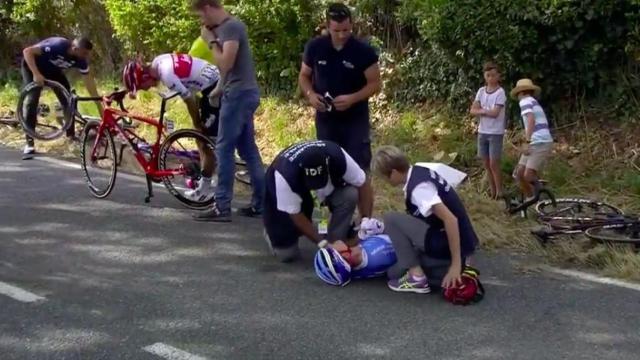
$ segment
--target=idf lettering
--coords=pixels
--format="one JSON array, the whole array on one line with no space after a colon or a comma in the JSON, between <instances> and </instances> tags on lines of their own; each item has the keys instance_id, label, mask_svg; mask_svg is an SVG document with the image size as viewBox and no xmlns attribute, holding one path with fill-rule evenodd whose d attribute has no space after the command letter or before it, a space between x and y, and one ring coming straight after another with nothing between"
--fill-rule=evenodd
<instances>
[{"instance_id":1,"label":"idf lettering","mask_svg":"<svg viewBox=\"0 0 640 360\"><path fill-rule=\"evenodd\" d=\"M317 167L319 168L309 168L305 169L306 175L307 176L317 176L322 174L322 167Z\"/></svg>"}]
</instances>

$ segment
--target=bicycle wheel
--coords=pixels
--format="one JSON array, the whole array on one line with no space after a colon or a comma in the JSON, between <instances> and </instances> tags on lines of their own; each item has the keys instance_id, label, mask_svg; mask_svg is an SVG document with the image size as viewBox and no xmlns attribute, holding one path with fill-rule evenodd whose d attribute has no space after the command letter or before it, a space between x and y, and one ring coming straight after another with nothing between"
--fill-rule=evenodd
<instances>
[{"instance_id":1,"label":"bicycle wheel","mask_svg":"<svg viewBox=\"0 0 640 360\"><path fill-rule=\"evenodd\" d=\"M535 210L539 218L544 221L558 220L579 221L589 221L623 214L623 211L613 206L608 204L587 199L573 198L563 198L555 200L556 204L554 207L552 200L546 200L536 203Z\"/></svg>"},{"instance_id":2,"label":"bicycle wheel","mask_svg":"<svg viewBox=\"0 0 640 360\"><path fill-rule=\"evenodd\" d=\"M117 172L117 157L113 137L107 128L103 129L102 133L98 136L100 122L96 121L89 121L84 128L82 139L81 156L81 165L90 193L97 198L106 198L114 188Z\"/></svg>"},{"instance_id":3,"label":"bicycle wheel","mask_svg":"<svg viewBox=\"0 0 640 360\"><path fill-rule=\"evenodd\" d=\"M71 109L64 104L69 104L70 95L66 89L60 84L56 82L46 80L44 86L40 86L35 83L30 83L22 90L18 101L17 114L18 119L26 134L38 140L52 140L61 137L69 128L73 122L73 115ZM30 114L28 104L33 104L32 109ZM30 116L36 118L29 121Z\"/></svg>"},{"instance_id":4,"label":"bicycle wheel","mask_svg":"<svg viewBox=\"0 0 640 360\"><path fill-rule=\"evenodd\" d=\"M158 162L158 167L160 171L171 171L173 175L162 177L163 182L168 191L182 203L186 206L193 209L201 209L211 205L214 202L213 195L202 200L193 200L186 197L185 192L201 178L201 157L200 148L205 149L213 154L215 146L211 140L200 132L193 130L186 129L177 131L169 135L161 145Z\"/></svg>"},{"instance_id":5,"label":"bicycle wheel","mask_svg":"<svg viewBox=\"0 0 640 360\"><path fill-rule=\"evenodd\" d=\"M607 225L589 228L585 231L585 235L589 238L596 241L604 243L610 243L633 244L637 247L640 246L640 221L634 221L636 222L631 222L619 224Z\"/></svg>"}]
</instances>

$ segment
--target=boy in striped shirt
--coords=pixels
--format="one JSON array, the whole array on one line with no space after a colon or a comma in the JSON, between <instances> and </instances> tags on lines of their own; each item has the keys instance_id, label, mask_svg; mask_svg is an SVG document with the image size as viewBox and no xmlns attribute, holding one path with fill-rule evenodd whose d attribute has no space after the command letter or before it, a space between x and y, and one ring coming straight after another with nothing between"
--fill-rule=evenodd
<instances>
[{"instance_id":1,"label":"boy in striped shirt","mask_svg":"<svg viewBox=\"0 0 640 360\"><path fill-rule=\"evenodd\" d=\"M537 86L529 79L522 79L517 82L516 86L511 92L511 97L519 101L525 133L525 138L527 142L520 158L516 173L516 177L520 184L521 190L526 197L525 201L532 199L534 196L534 190L533 183L538 180L538 175L544 164L548 159L553 149L553 139L550 132L549 125L545 112L536 99L540 94L541 88Z\"/></svg>"}]
</instances>

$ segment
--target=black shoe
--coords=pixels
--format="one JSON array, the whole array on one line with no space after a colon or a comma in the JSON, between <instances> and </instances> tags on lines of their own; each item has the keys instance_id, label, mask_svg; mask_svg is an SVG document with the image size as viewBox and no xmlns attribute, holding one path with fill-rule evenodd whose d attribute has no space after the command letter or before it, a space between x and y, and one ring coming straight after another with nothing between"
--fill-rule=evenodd
<instances>
[{"instance_id":1,"label":"black shoe","mask_svg":"<svg viewBox=\"0 0 640 360\"><path fill-rule=\"evenodd\" d=\"M208 210L204 211L194 215L193 218L195 221L208 222L231 222L231 216L230 211L222 212L218 209L217 205L214 203L212 207Z\"/></svg>"},{"instance_id":2,"label":"black shoe","mask_svg":"<svg viewBox=\"0 0 640 360\"><path fill-rule=\"evenodd\" d=\"M238 210L238 213L243 216L248 217L261 217L262 215L262 211L256 210L254 207L250 206L248 207L242 208Z\"/></svg>"}]
</instances>

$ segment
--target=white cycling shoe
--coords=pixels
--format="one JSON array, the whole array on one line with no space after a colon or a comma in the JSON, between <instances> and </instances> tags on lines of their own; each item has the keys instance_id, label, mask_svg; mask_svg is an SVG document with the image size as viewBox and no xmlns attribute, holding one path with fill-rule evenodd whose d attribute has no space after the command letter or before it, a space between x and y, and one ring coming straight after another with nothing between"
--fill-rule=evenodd
<instances>
[{"instance_id":1,"label":"white cycling shoe","mask_svg":"<svg viewBox=\"0 0 640 360\"><path fill-rule=\"evenodd\" d=\"M196 189L190 190L185 191L184 196L190 200L195 201L204 201L208 199L214 195L214 191L215 189L213 184L212 186L212 179L202 177L198 183Z\"/></svg>"}]
</instances>

